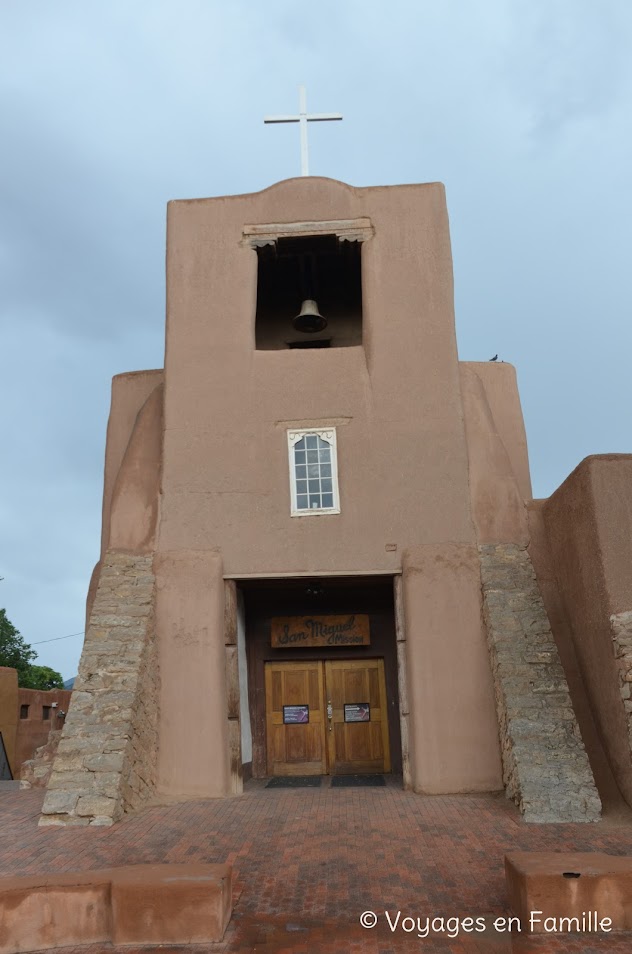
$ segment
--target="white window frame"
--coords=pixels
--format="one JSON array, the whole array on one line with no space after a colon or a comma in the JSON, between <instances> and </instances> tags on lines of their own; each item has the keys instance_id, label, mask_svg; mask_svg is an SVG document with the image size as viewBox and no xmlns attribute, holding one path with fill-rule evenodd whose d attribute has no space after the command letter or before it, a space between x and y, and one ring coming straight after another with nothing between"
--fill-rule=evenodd
<instances>
[{"instance_id":1,"label":"white window frame","mask_svg":"<svg viewBox=\"0 0 632 954\"><path fill-rule=\"evenodd\" d=\"M305 429L292 429L287 431L291 505L291 517L317 516L340 513L340 502L338 480L336 428L307 428ZM297 509L297 478L295 463L294 447L300 440L311 435L316 435L330 445L331 453L333 506L329 507Z\"/></svg>"}]
</instances>

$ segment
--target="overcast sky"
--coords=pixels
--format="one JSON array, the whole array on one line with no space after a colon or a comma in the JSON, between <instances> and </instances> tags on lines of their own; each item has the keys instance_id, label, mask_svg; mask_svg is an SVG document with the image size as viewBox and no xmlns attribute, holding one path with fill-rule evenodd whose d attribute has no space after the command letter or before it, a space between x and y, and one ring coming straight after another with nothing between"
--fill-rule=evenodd
<instances>
[{"instance_id":1,"label":"overcast sky","mask_svg":"<svg viewBox=\"0 0 632 954\"><path fill-rule=\"evenodd\" d=\"M548 496L587 454L632 451L630 412L630 315L632 8L630 0L339 0L305 4L292 0L92 0L0 0L1 155L0 198L1 341L0 604L28 642L35 644L84 630L84 595L98 554L103 458L111 376L122 371L163 366L165 213L167 200L256 191L300 172L297 126L263 126L264 114L297 112L299 82L307 84L309 110L343 112L344 122L310 126L310 172L361 186L442 180L446 186L453 244L459 353L464 360L485 360L496 353L517 367L528 435L535 496ZM81 636L37 645L39 663L59 669L66 678L77 673Z\"/></svg>"}]
</instances>

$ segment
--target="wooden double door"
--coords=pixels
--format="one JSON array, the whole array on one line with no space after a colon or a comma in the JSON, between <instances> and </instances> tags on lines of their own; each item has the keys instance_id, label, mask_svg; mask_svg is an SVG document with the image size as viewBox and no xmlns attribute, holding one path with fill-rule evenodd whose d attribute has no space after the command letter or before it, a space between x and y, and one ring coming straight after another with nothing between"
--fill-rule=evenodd
<instances>
[{"instance_id":1,"label":"wooden double door","mask_svg":"<svg viewBox=\"0 0 632 954\"><path fill-rule=\"evenodd\" d=\"M265 663L267 762L267 775L302 775L383 773L391 770L383 659L277 662Z\"/></svg>"}]
</instances>

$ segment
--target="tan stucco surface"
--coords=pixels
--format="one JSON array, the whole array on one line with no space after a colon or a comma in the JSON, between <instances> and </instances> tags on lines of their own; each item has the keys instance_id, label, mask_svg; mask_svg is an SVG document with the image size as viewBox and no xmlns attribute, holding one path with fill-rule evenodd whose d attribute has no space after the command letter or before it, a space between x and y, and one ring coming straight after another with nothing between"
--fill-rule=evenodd
<instances>
[{"instance_id":1,"label":"tan stucco surface","mask_svg":"<svg viewBox=\"0 0 632 954\"><path fill-rule=\"evenodd\" d=\"M512 443L510 422L518 432L523 423L516 391L515 376L501 370L510 366L493 364L492 372L487 372L486 365L461 365L460 367L461 386L469 459L469 483L473 518L478 543L514 543L524 545L528 542L527 517L525 503L514 467L525 466ZM483 378L491 383L496 376L501 380L487 387L483 384ZM494 394L494 407L489 399L490 392ZM511 409L511 413L500 409L505 405ZM506 444L514 450L513 460ZM504 426L500 427L498 421L500 416Z\"/></svg>"},{"instance_id":2,"label":"tan stucco surface","mask_svg":"<svg viewBox=\"0 0 632 954\"><path fill-rule=\"evenodd\" d=\"M467 454L460 400L453 308L452 270L444 189L438 184L357 190L332 180L309 178L285 181L256 195L170 203L168 222L165 442L159 550L220 548L227 574L393 571L400 567L402 551L408 546L444 540L473 542L467 487ZM254 249L240 244L244 224L355 218L368 215L376 233L362 247L364 347L299 351L255 351L254 335L257 257ZM341 506L340 516L290 517L286 429L304 424L337 425Z\"/></svg>"},{"instance_id":3,"label":"tan stucco surface","mask_svg":"<svg viewBox=\"0 0 632 954\"><path fill-rule=\"evenodd\" d=\"M427 793L501 790L503 786L498 731L491 673L482 619L480 567L476 547L445 544L411 549L405 555L403 577L409 692L415 703L411 708L410 733L412 780L415 791Z\"/></svg>"},{"instance_id":4,"label":"tan stucco surface","mask_svg":"<svg viewBox=\"0 0 632 954\"><path fill-rule=\"evenodd\" d=\"M139 411L114 485L111 502L110 531L110 547L119 550L127 550L139 553L149 552L155 548L159 501L162 448L163 416L163 396L164 388L162 384L155 387Z\"/></svg>"},{"instance_id":5,"label":"tan stucco surface","mask_svg":"<svg viewBox=\"0 0 632 954\"><path fill-rule=\"evenodd\" d=\"M557 577L556 565L551 555L543 513L546 500L530 501L528 509L529 525L529 545L528 550L537 578L538 584L567 681L574 709L604 810L611 811L620 811L624 804L611 768L593 713L579 663L570 619Z\"/></svg>"},{"instance_id":6,"label":"tan stucco surface","mask_svg":"<svg viewBox=\"0 0 632 954\"><path fill-rule=\"evenodd\" d=\"M632 484L632 455L601 455L586 458L543 506L543 516L557 578L572 630L574 644L581 672L600 737L619 787L628 804L632 804L632 767L624 707L621 699L610 624L610 615L632 609L632 500L629 489Z\"/></svg>"},{"instance_id":7,"label":"tan stucco surface","mask_svg":"<svg viewBox=\"0 0 632 954\"><path fill-rule=\"evenodd\" d=\"M475 373L482 383L489 408L493 417L497 433L500 438L507 453L522 498L529 501L532 497L532 493L526 434L517 381L516 368L508 362L488 362L461 362L460 367Z\"/></svg>"},{"instance_id":8,"label":"tan stucco surface","mask_svg":"<svg viewBox=\"0 0 632 954\"><path fill-rule=\"evenodd\" d=\"M139 412L150 394L163 379L163 370L154 370L130 372L116 375L112 381L111 405L107 431L104 476L101 557L109 545L110 525L110 508L116 480Z\"/></svg>"},{"instance_id":9,"label":"tan stucco surface","mask_svg":"<svg viewBox=\"0 0 632 954\"><path fill-rule=\"evenodd\" d=\"M172 551L159 554L154 562L157 590L156 627L159 644L161 683L158 780L157 788L160 793L197 797L212 797L228 794L230 780L227 739L224 633L224 587L221 558L217 552Z\"/></svg>"}]
</instances>

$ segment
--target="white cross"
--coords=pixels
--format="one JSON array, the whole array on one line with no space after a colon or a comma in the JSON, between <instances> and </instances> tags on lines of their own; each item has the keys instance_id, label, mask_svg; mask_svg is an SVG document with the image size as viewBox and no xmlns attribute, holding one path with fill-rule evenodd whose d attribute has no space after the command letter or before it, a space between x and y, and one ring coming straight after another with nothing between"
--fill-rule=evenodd
<instances>
[{"instance_id":1,"label":"white cross","mask_svg":"<svg viewBox=\"0 0 632 954\"><path fill-rule=\"evenodd\" d=\"M264 123L291 123L298 122L300 126L301 152L301 176L308 176L308 154L307 123L310 121L319 121L342 120L342 115L333 113L313 114L308 114L306 104L306 93L305 86L299 85L299 115L295 116L268 116L264 117Z\"/></svg>"}]
</instances>

